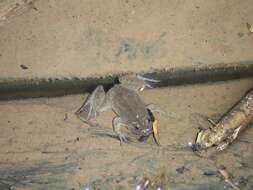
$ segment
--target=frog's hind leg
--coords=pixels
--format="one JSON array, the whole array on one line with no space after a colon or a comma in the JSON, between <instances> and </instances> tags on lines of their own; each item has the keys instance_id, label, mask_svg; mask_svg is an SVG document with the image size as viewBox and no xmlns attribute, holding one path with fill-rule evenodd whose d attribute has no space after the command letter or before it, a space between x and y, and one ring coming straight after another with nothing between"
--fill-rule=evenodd
<instances>
[{"instance_id":1,"label":"frog's hind leg","mask_svg":"<svg viewBox=\"0 0 253 190\"><path fill-rule=\"evenodd\" d=\"M124 131L122 130L126 127L126 123L125 125L121 120L120 117L115 117L113 120L113 128L115 132L118 136L120 141L120 145L122 145L123 142L127 142L128 140L126 136Z\"/></svg>"},{"instance_id":2,"label":"frog's hind leg","mask_svg":"<svg viewBox=\"0 0 253 190\"><path fill-rule=\"evenodd\" d=\"M95 118L98 116L98 113L105 110L106 96L103 86L99 85L86 100L83 104L78 110L75 114L81 119L85 121L89 121L90 119Z\"/></svg>"}]
</instances>

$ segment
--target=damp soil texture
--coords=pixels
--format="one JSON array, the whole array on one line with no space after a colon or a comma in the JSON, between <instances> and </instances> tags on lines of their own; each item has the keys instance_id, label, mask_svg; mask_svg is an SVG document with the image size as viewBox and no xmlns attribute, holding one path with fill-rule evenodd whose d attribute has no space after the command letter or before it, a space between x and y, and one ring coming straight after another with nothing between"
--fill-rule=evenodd
<instances>
[{"instance_id":1,"label":"damp soil texture","mask_svg":"<svg viewBox=\"0 0 253 190\"><path fill-rule=\"evenodd\" d=\"M66 91L72 91L67 94L83 92L81 81L90 77L94 83L85 83L88 93L98 84L92 79L107 76L116 76L120 73L135 72L156 73L156 70L169 71L177 71L187 67L192 73L186 75L184 71L178 79L181 84L190 83L189 76L213 83L172 86L147 90L140 94L146 103L153 103L170 113L170 117L157 115L161 146L157 146L151 137L145 142L120 145L112 130L113 113L109 111L100 115L96 122L100 124L101 128L90 127L75 117L74 113L81 105L88 94L71 95L57 98L43 98L22 100L0 101L0 190L14 189L21 190L74 190L99 189L103 190L120 189L136 189L139 184L146 179L158 186L162 185L168 189L182 190L209 189L232 189L216 171L222 164L229 173L230 179L239 189L253 190L253 155L252 126L245 130L227 150L208 159L200 158L188 148L188 144L194 141L199 128L208 127L207 117L215 121L230 109L253 85L253 79L235 79L245 77L244 72L234 73L233 63L238 63L247 76L252 75L252 70L244 68L252 68L253 54L253 36L252 32L253 20L253 0L214 0L210 1L192 0L175 1L171 0L114 0L107 2L100 0L0 0L0 99L17 98L15 92L21 93L17 97L36 97L47 96L52 89L52 95L64 95ZM213 68L223 63L228 66L231 72L215 72L220 76L194 74L196 68ZM167 83L175 81L173 76L164 73ZM237 80L217 82L221 79L233 79ZM111 86L113 81L107 81L104 85ZM248 63L250 67L243 67Z\"/></svg>"},{"instance_id":2,"label":"damp soil texture","mask_svg":"<svg viewBox=\"0 0 253 190\"><path fill-rule=\"evenodd\" d=\"M192 85L154 89L144 91L140 94L146 103L153 103L168 112L170 116L157 115L161 146L157 146L151 136L147 142L138 143L134 142L121 145L115 137L111 127L114 114L110 111L103 113L95 121L100 124L101 128L91 127L79 120L74 114L88 95L74 95L57 98L44 98L14 101L0 102L0 189L57 189L61 190L80 189L135 189L140 182L147 178L159 185L163 184L168 189L232 189L216 171L221 166L225 166L231 180L241 189L249 190L253 188L253 154L252 127L247 128L228 149L210 158L201 158L192 152L186 145L194 141L199 128L208 127L207 117L215 121L230 109L253 85L253 78L247 79L198 85Z\"/></svg>"}]
</instances>

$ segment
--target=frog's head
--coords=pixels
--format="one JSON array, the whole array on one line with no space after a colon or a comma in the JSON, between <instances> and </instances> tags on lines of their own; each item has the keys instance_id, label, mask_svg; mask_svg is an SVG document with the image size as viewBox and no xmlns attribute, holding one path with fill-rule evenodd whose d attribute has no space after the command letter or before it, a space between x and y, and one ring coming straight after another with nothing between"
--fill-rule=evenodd
<instances>
[{"instance_id":1,"label":"frog's head","mask_svg":"<svg viewBox=\"0 0 253 190\"><path fill-rule=\"evenodd\" d=\"M147 117L138 118L138 120L134 123L133 124L134 129L133 129L136 134L140 136L145 136L143 137L149 136L153 131L153 127L152 129L153 122L151 118L152 117L147 116Z\"/></svg>"}]
</instances>

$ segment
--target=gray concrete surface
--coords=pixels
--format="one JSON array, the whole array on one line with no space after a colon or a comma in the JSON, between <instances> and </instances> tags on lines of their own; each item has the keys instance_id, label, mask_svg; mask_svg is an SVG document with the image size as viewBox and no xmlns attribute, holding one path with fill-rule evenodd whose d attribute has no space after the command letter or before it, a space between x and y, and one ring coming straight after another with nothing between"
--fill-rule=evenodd
<instances>
[{"instance_id":1,"label":"gray concrete surface","mask_svg":"<svg viewBox=\"0 0 253 190\"><path fill-rule=\"evenodd\" d=\"M50 77L84 77L130 71L144 71L165 68L177 68L185 66L213 65L223 62L227 63L248 60L253 60L253 35L250 35L246 23L253 24L253 0L214 0L210 1L192 0L167 1L163 0L154 1L150 0L143 1L121 0L104 1L100 0L36 0L32 6L21 14L9 18L7 22L0 27L0 74L1 78L13 77L17 78ZM21 68L22 64L28 69Z\"/></svg>"}]
</instances>

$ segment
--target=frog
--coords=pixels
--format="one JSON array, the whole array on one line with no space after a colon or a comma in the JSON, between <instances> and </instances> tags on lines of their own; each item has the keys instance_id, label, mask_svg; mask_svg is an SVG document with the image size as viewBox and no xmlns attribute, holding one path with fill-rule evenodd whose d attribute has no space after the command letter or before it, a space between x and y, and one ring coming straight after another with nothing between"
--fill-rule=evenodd
<instances>
[{"instance_id":1,"label":"frog","mask_svg":"<svg viewBox=\"0 0 253 190\"><path fill-rule=\"evenodd\" d=\"M121 144L128 141L126 130L133 134L137 137L140 142L142 138L143 139L147 139L153 132L153 119L152 110L157 111L153 103L148 105L147 106L140 96L140 92L147 88L154 88L150 83L156 83L160 81L158 80L144 77L140 75L127 75L119 77L119 84L116 84L106 92L102 85L98 85L92 93L88 97L80 108L75 113L82 121L86 122L97 117L100 113L111 109L116 115L112 120L112 125L113 129L117 136Z\"/></svg>"}]
</instances>

